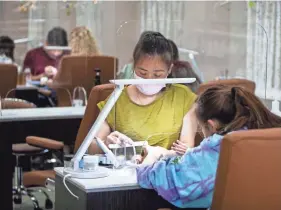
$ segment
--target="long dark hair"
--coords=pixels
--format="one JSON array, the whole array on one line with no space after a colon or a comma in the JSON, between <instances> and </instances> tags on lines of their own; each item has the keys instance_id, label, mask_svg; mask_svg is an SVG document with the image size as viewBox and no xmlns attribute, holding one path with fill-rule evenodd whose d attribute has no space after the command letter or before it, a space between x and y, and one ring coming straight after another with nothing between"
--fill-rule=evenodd
<instances>
[{"instance_id":1,"label":"long dark hair","mask_svg":"<svg viewBox=\"0 0 281 210\"><path fill-rule=\"evenodd\" d=\"M0 39L0 55L3 54L8 57L14 62L14 52L15 46L14 42L10 37L6 36L1 36Z\"/></svg>"},{"instance_id":2,"label":"long dark hair","mask_svg":"<svg viewBox=\"0 0 281 210\"><path fill-rule=\"evenodd\" d=\"M274 114L268 110L258 98L252 93L245 89L241 87L232 87L221 85L214 87L210 88L203 92L198 98L196 104L196 114L198 119L200 123L206 123L210 119L216 120L219 122L220 126L218 130L218 133L223 135L229 132L240 129L246 127L249 129L259 129L266 128L281 127L281 117Z\"/></svg>"}]
</instances>

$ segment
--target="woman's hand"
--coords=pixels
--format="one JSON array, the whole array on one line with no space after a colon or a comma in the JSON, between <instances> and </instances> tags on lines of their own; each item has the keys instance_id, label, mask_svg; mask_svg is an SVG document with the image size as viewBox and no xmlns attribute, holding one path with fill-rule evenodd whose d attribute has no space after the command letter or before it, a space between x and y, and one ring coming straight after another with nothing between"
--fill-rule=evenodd
<instances>
[{"instance_id":1,"label":"woman's hand","mask_svg":"<svg viewBox=\"0 0 281 210\"><path fill-rule=\"evenodd\" d=\"M158 160L162 157L163 157L170 152L166 149L162 147L156 146L147 146L145 147L144 147L142 159L141 163L144 164L152 164Z\"/></svg>"},{"instance_id":2,"label":"woman's hand","mask_svg":"<svg viewBox=\"0 0 281 210\"><path fill-rule=\"evenodd\" d=\"M185 153L187 150L188 149L187 144L186 144L179 140L177 140L175 144L174 142L171 148L172 150L176 152L176 153L181 155L185 154Z\"/></svg>"},{"instance_id":3,"label":"woman's hand","mask_svg":"<svg viewBox=\"0 0 281 210\"><path fill-rule=\"evenodd\" d=\"M121 145L128 144L133 144L133 140L127 136L117 131L115 131L111 133L107 136L105 143L107 144L105 145L113 144L117 144Z\"/></svg>"},{"instance_id":4,"label":"woman's hand","mask_svg":"<svg viewBox=\"0 0 281 210\"><path fill-rule=\"evenodd\" d=\"M57 69L55 67L51 66L46 66L45 69L45 74L49 77L55 76L57 73Z\"/></svg>"},{"instance_id":5,"label":"woman's hand","mask_svg":"<svg viewBox=\"0 0 281 210\"><path fill-rule=\"evenodd\" d=\"M168 158L172 157L177 156L177 154L176 152L172 150L168 150L162 147L157 146L155 147L151 146L147 146L143 148L143 152L141 155L137 155L133 157L133 161L137 163L138 164L152 164L158 160L162 157L164 158Z\"/></svg>"}]
</instances>

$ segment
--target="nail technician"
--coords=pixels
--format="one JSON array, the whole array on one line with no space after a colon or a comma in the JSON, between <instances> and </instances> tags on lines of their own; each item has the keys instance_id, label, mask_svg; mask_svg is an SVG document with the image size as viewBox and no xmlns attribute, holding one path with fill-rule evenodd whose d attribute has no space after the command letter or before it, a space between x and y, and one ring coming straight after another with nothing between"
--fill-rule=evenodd
<instances>
[{"instance_id":1,"label":"nail technician","mask_svg":"<svg viewBox=\"0 0 281 210\"><path fill-rule=\"evenodd\" d=\"M129 141L142 141L147 140L150 146L160 146L170 150L174 142L174 145L177 140L184 143L188 147L193 147L195 134L189 132L193 117L189 111L192 107L197 96L186 86L178 84L166 85L160 84L150 85L130 85L125 87L121 95L102 126L97 136L104 141L107 145L111 143L120 143L120 140ZM155 32L147 32L141 37L136 46L133 53L134 79L162 79L167 78L171 71L173 64L173 50L169 42L161 33ZM92 154L102 153L94 140L87 151ZM98 107L102 110L107 100L98 103Z\"/></svg>"}]
</instances>

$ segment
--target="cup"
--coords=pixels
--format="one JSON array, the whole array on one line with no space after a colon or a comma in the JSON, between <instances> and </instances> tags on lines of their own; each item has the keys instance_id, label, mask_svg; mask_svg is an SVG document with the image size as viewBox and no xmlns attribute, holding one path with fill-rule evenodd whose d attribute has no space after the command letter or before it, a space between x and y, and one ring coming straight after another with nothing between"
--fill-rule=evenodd
<instances>
[{"instance_id":1,"label":"cup","mask_svg":"<svg viewBox=\"0 0 281 210\"><path fill-rule=\"evenodd\" d=\"M71 159L75 156L72 154L66 154L68 155L64 155L64 166L65 168L69 168L71 165Z\"/></svg>"},{"instance_id":2,"label":"cup","mask_svg":"<svg viewBox=\"0 0 281 210\"><path fill-rule=\"evenodd\" d=\"M87 171L93 171L97 170L99 162L99 156L93 155L87 155L89 156L84 156L83 161L83 169Z\"/></svg>"}]
</instances>

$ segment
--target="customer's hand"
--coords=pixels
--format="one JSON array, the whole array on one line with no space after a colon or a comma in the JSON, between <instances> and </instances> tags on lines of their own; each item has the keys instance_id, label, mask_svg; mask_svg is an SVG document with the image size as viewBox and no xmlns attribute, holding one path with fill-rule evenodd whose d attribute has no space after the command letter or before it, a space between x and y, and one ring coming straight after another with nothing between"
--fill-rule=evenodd
<instances>
[{"instance_id":1,"label":"customer's hand","mask_svg":"<svg viewBox=\"0 0 281 210\"><path fill-rule=\"evenodd\" d=\"M57 73L57 69L55 67L51 66L46 66L45 69L45 73L48 77L55 76Z\"/></svg>"},{"instance_id":2,"label":"customer's hand","mask_svg":"<svg viewBox=\"0 0 281 210\"><path fill-rule=\"evenodd\" d=\"M187 144L186 144L179 140L178 140L172 145L171 149L181 155L185 154L185 153L187 150L188 149Z\"/></svg>"},{"instance_id":3,"label":"customer's hand","mask_svg":"<svg viewBox=\"0 0 281 210\"><path fill-rule=\"evenodd\" d=\"M162 157L169 153L169 150L166 149L162 147L156 146L147 146L143 148L143 158L141 162L143 164L152 164L158 160Z\"/></svg>"},{"instance_id":4,"label":"customer's hand","mask_svg":"<svg viewBox=\"0 0 281 210\"><path fill-rule=\"evenodd\" d=\"M107 146L109 144L117 144L121 145L128 144L133 144L133 140L124 134L121 133L117 131L115 131L111 133L107 136L106 141Z\"/></svg>"}]
</instances>

